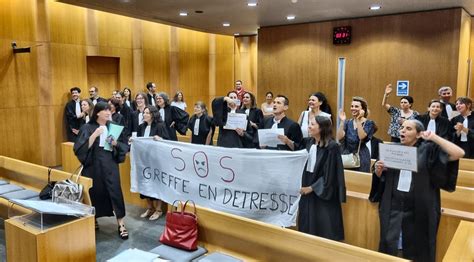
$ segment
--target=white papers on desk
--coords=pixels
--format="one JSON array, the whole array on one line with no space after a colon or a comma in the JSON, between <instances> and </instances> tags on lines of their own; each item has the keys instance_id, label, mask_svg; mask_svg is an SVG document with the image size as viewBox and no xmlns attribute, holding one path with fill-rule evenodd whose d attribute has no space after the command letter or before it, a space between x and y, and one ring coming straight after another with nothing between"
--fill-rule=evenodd
<instances>
[{"instance_id":1,"label":"white papers on desk","mask_svg":"<svg viewBox=\"0 0 474 262\"><path fill-rule=\"evenodd\" d=\"M379 146L379 157L384 163L385 167L403 170L407 170L417 172L417 147L406 146L395 144L385 144L381 143Z\"/></svg>"},{"instance_id":2,"label":"white papers on desk","mask_svg":"<svg viewBox=\"0 0 474 262\"><path fill-rule=\"evenodd\" d=\"M284 129L282 128L275 128L270 129L258 129L259 146L264 146L275 147L279 144L283 144L283 143L279 138L278 140L278 135L284 135Z\"/></svg>"},{"instance_id":3,"label":"white papers on desk","mask_svg":"<svg viewBox=\"0 0 474 262\"><path fill-rule=\"evenodd\" d=\"M10 199L10 202L31 210L35 211L39 213L48 214L59 215L74 216L79 217L88 215L90 214L82 210L75 209L72 205L62 204L57 203L50 201L32 200Z\"/></svg>"},{"instance_id":4,"label":"white papers on desk","mask_svg":"<svg viewBox=\"0 0 474 262\"><path fill-rule=\"evenodd\" d=\"M156 260L159 256L160 255L154 253L143 251L139 249L133 248L129 248L116 256L106 261L109 262L145 262L164 261L162 260Z\"/></svg>"},{"instance_id":5,"label":"white papers on desk","mask_svg":"<svg viewBox=\"0 0 474 262\"><path fill-rule=\"evenodd\" d=\"M234 130L238 128L240 128L244 130L246 130L247 126L247 118L246 114L238 113L228 113L227 115L227 119L226 124L224 127L224 129Z\"/></svg>"}]
</instances>

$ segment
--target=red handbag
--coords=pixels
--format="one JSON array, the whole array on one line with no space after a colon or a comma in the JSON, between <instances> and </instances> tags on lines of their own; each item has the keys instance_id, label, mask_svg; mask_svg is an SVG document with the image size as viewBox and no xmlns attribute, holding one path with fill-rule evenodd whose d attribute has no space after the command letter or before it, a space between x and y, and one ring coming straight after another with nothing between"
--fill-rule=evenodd
<instances>
[{"instance_id":1,"label":"red handbag","mask_svg":"<svg viewBox=\"0 0 474 262\"><path fill-rule=\"evenodd\" d=\"M164 230L160 238L161 243L181 249L185 250L192 251L197 249L198 237L198 227L195 204L192 200L187 200L183 206L180 200L178 206L177 206L174 205L178 200L173 203L172 210L167 212L166 218L166 222ZM189 201L192 203L194 208L194 213L185 212L186 207ZM182 206L181 211L178 211L178 207L180 205Z\"/></svg>"}]
</instances>

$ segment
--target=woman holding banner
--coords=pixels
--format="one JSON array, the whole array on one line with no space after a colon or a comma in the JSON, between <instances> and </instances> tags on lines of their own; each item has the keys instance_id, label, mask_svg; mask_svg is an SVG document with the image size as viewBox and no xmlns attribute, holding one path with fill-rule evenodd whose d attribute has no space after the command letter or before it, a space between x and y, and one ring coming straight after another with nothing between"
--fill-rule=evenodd
<instances>
[{"instance_id":1,"label":"woman holding banner","mask_svg":"<svg viewBox=\"0 0 474 262\"><path fill-rule=\"evenodd\" d=\"M332 126L330 118L323 116L317 116L310 120L308 131L310 137L304 138L299 146L299 149L305 149L309 152L309 156L302 179L302 187L300 191L301 197L299 204L298 230L302 232L334 240L340 241L344 239L344 232L341 203L346 201L346 193L344 175L344 170L342 162L340 149L337 143L332 139Z\"/></svg>"},{"instance_id":2,"label":"woman holding banner","mask_svg":"<svg viewBox=\"0 0 474 262\"><path fill-rule=\"evenodd\" d=\"M160 118L160 114L157 108L153 106L146 106L143 112L143 118L144 122L138 127L137 134L138 137L154 137L155 140L164 139L169 139L166 127L164 123ZM142 218L148 218L152 221L158 219L163 213L161 209L162 201L158 199L146 196L140 194L140 198L146 199L147 203L147 210L139 216Z\"/></svg>"},{"instance_id":3,"label":"woman holding banner","mask_svg":"<svg viewBox=\"0 0 474 262\"><path fill-rule=\"evenodd\" d=\"M399 240L401 237L402 256L407 259L418 261L435 261L436 255L436 237L441 214L440 195L440 188L449 192L455 191L458 168L458 159L464 156L464 151L459 147L431 131L424 131L423 123L417 120L407 120L402 123L400 131L401 144L404 146L417 148L417 171L403 170L388 168L382 160L376 161L372 181L372 186L369 198L372 202L379 202L380 236L379 251L396 256L400 253L399 248Z\"/></svg>"},{"instance_id":4,"label":"woman holding banner","mask_svg":"<svg viewBox=\"0 0 474 262\"><path fill-rule=\"evenodd\" d=\"M111 121L109 121L111 116L110 106L105 102L98 102L95 106L89 123L84 124L81 128L77 140L74 145L74 151L79 160L84 167L83 172L84 176L88 177L93 179L93 186L90 190L90 195L92 203L96 211L95 217L111 216L115 215L117 219L119 236L123 239L128 239L128 232L124 225L125 207L123 196L120 183L120 177L118 163L124 162L128 147L123 131L117 140L108 135L111 129ZM106 142L111 146L110 150L107 149ZM97 220L96 222L96 228L98 228Z\"/></svg>"}]
</instances>

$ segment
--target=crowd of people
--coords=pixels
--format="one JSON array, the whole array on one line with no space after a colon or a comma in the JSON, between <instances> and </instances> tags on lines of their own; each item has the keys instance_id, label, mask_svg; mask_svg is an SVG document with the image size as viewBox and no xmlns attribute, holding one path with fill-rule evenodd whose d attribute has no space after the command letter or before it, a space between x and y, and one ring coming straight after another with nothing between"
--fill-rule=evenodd
<instances>
[{"instance_id":1,"label":"crowd of people","mask_svg":"<svg viewBox=\"0 0 474 262\"><path fill-rule=\"evenodd\" d=\"M412 109L415 100L410 96L400 96L400 108L388 103L393 88L390 84L385 87L381 105L391 119L387 131L391 142L417 148L419 172L386 168L383 162L378 160L371 171L371 159L378 159L378 145L384 142L374 136L379 127L370 118L368 102L362 97L352 97L349 117L342 110L334 114L325 95L320 92L309 94L307 108L302 111L297 122L286 116L291 101L285 96L267 92L264 101L259 108L254 94L245 90L242 81L237 80L234 89L225 96L216 98L212 102L212 117L208 113L206 105L203 101L194 102L194 115L189 116L183 92L176 92L171 102L167 93L157 91L156 83L146 83L146 93L140 92L133 97L129 88L114 92L110 99L101 98L97 86L89 89L90 98L80 99L81 88L76 87L70 88L71 100L66 105L67 130L68 140L75 142L74 150L84 167L84 175L95 180L91 192L92 203L96 208L96 217L116 215L119 236L126 240L128 234L123 221L125 210L118 172L118 163L122 162L131 142L136 136L177 141L177 132L183 135L190 129L192 143L212 146L215 127L219 128L217 146L232 148L251 148L277 150L307 150L309 155L303 174L298 221L299 231L339 241L344 239L341 203L345 202L346 196L342 155L354 153L359 155L360 165L353 170L374 173L370 201L380 202L380 222L381 228L380 251L397 256L401 247L403 258L434 261L436 233L440 216L440 189L451 191L455 189L458 158L474 158L474 116L472 112L472 100L467 97L459 97L451 104L452 91L451 87L440 87L437 99L429 100L427 112L422 114ZM258 130L281 128L285 134L277 136L281 143L276 146L266 146L259 143ZM161 200L142 196L146 200L148 208L140 217L155 220L162 216ZM227 129L226 124L229 116L235 113L245 114L248 120L245 128ZM110 122L124 127L120 138L111 140L107 135ZM398 187L401 178L409 180L409 187L404 191ZM332 132L336 116L341 120L334 137ZM104 143L111 143L113 151L104 150ZM423 198L413 197L423 193Z\"/></svg>"}]
</instances>

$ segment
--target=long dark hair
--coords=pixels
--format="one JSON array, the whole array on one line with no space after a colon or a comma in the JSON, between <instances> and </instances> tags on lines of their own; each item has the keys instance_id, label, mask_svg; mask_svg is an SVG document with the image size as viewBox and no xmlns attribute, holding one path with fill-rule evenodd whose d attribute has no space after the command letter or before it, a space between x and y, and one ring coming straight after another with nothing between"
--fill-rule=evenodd
<instances>
[{"instance_id":1,"label":"long dark hair","mask_svg":"<svg viewBox=\"0 0 474 262\"><path fill-rule=\"evenodd\" d=\"M320 110L331 115L332 117L332 111L327 99L323 92L317 92L312 95L315 96L316 96L321 103L320 108Z\"/></svg>"},{"instance_id":2,"label":"long dark hair","mask_svg":"<svg viewBox=\"0 0 474 262\"><path fill-rule=\"evenodd\" d=\"M98 113L104 110L109 110L111 109L109 104L106 102L98 102L94 107L93 112L91 117L90 115L90 122L94 122L97 123Z\"/></svg>"},{"instance_id":3,"label":"long dark hair","mask_svg":"<svg viewBox=\"0 0 474 262\"><path fill-rule=\"evenodd\" d=\"M329 118L322 116L316 116L315 118L316 122L319 126L320 130L320 139L319 146L323 147L327 147L329 144L330 140L332 140L332 122Z\"/></svg>"},{"instance_id":4,"label":"long dark hair","mask_svg":"<svg viewBox=\"0 0 474 262\"><path fill-rule=\"evenodd\" d=\"M130 91L129 92L129 95L126 99L131 102L132 102L132 92L130 88L126 87L125 87L122 92L126 90ZM122 96L125 97L125 95L123 92Z\"/></svg>"},{"instance_id":5,"label":"long dark hair","mask_svg":"<svg viewBox=\"0 0 474 262\"><path fill-rule=\"evenodd\" d=\"M180 93L182 95L182 99L181 102L185 102L184 99L184 94L180 91L176 92L176 93L173 99L174 102L180 102L178 97Z\"/></svg>"},{"instance_id":6,"label":"long dark hair","mask_svg":"<svg viewBox=\"0 0 474 262\"><path fill-rule=\"evenodd\" d=\"M245 96L247 93L250 97L251 102L250 104L250 108L256 108L256 104L255 97L251 92L245 92L243 96Z\"/></svg>"},{"instance_id":7,"label":"long dark hair","mask_svg":"<svg viewBox=\"0 0 474 262\"><path fill-rule=\"evenodd\" d=\"M150 105L149 105L145 107L144 110L147 109L150 111L150 114L152 118L152 122L159 123L157 122L162 122L161 116L157 107Z\"/></svg>"}]
</instances>

